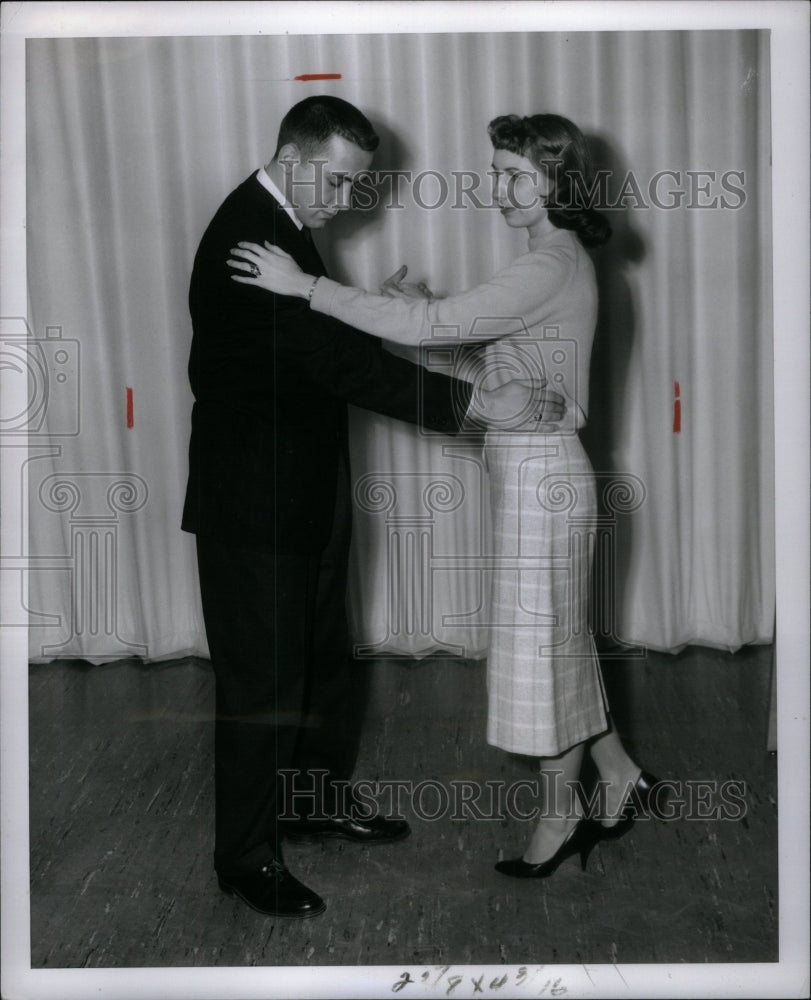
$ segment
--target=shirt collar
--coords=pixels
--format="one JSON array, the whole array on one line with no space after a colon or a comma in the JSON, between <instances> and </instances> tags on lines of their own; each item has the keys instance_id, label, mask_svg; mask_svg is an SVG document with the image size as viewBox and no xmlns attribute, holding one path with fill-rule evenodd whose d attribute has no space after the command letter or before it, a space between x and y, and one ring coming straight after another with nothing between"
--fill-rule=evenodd
<instances>
[{"instance_id":1,"label":"shirt collar","mask_svg":"<svg viewBox=\"0 0 811 1000\"><path fill-rule=\"evenodd\" d=\"M262 166L256 174L256 178L261 185L269 192L280 205L298 229L303 230L303 224L298 218L292 205L288 203L285 197Z\"/></svg>"}]
</instances>

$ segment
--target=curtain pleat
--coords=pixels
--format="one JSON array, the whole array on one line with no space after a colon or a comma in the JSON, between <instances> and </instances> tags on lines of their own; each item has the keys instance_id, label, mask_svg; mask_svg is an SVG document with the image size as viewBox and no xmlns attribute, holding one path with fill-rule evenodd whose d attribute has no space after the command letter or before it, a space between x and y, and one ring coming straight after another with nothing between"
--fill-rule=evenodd
<instances>
[{"instance_id":1,"label":"curtain pleat","mask_svg":"<svg viewBox=\"0 0 811 1000\"><path fill-rule=\"evenodd\" d=\"M725 648L771 640L774 616L768 34L751 31L707 31L40 39L27 42L29 325L51 359L60 346L79 359L76 375L48 397L48 437L31 451L27 470L32 554L44 560L30 575L31 657L80 656L100 660L135 654L152 659L207 651L199 603L193 539L180 531L191 401L185 372L191 335L186 296L193 255L204 229L225 194L272 155L279 121L291 104L313 93L332 93L361 106L382 136L374 168L423 175L415 203L413 183L401 185L402 208L346 214L317 240L336 278L373 289L402 263L439 293L453 293L483 280L525 249L525 237L506 228L497 211L472 208L454 187L455 171L478 177L481 202L490 198L488 121L499 114L555 111L576 121L588 138L598 167L610 171L609 197L627 196L609 215L615 237L595 258L600 294L586 442L601 484L630 484L634 497L610 510L611 631L617 641L673 651L692 641ZM423 655L441 649L478 657L486 651L489 525L486 472L477 442L438 437L357 409L351 420L356 507L350 609L355 640L365 651ZM707 199L724 196L738 207L690 208L690 171L715 171ZM665 170L659 191L685 190L680 207L651 206L649 183ZM397 504L375 502L375 483L389 484ZM303 73L338 73L338 80L296 81ZM744 197L721 188L729 171Z\"/></svg>"}]
</instances>

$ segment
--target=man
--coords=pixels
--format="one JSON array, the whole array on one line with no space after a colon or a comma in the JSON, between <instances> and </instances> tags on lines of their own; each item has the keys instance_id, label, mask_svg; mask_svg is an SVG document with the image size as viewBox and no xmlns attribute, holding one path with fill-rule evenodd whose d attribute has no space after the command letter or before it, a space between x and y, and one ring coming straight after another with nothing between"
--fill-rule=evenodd
<instances>
[{"instance_id":1,"label":"man","mask_svg":"<svg viewBox=\"0 0 811 1000\"><path fill-rule=\"evenodd\" d=\"M196 534L203 613L216 683L215 770L216 826L214 859L220 887L264 914L305 917L324 912L324 900L293 877L282 862L282 836L312 837L339 836L361 843L391 843L409 834L405 821L363 816L336 791L349 782L356 756L363 705L362 672L352 665L344 605L351 519L346 403L448 433L458 432L471 404L469 384L428 372L384 351L377 340L311 311L303 300L278 297L233 281L226 262L237 241L271 242L288 251L309 274L326 273L309 235L347 207L353 178L369 168L378 140L369 121L353 106L333 97L311 97L299 103L283 118L274 159L230 194L207 227L196 256L189 296L194 334L188 371L194 396L189 478L182 527ZM492 418L503 418L527 403L527 390L513 384L488 395ZM296 790L311 792L282 803L279 770L296 773ZM293 808L298 819L283 824L278 815Z\"/></svg>"}]
</instances>

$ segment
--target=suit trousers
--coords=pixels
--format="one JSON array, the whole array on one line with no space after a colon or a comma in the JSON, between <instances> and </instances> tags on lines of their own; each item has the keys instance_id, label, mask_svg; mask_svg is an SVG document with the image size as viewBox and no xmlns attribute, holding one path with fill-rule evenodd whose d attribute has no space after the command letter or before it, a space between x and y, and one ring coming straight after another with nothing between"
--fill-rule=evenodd
<instances>
[{"instance_id":1,"label":"suit trousers","mask_svg":"<svg viewBox=\"0 0 811 1000\"><path fill-rule=\"evenodd\" d=\"M260 551L197 535L197 549L203 613L216 685L215 756L215 867L220 874L245 872L281 855L282 825L279 813L305 815L338 810L332 782L349 782L356 760L367 688L367 672L351 658L346 613L346 581L352 521L346 469L338 490L332 534L325 548L313 551ZM298 792L291 802L289 791Z\"/></svg>"}]
</instances>

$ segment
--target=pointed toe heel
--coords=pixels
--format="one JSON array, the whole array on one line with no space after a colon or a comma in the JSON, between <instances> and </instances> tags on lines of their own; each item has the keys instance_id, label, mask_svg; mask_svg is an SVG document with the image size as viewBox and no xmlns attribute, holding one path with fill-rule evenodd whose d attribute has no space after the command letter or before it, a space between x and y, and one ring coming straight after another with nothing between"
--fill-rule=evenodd
<instances>
[{"instance_id":1,"label":"pointed toe heel","mask_svg":"<svg viewBox=\"0 0 811 1000\"><path fill-rule=\"evenodd\" d=\"M621 810L618 822L611 826L598 825L600 829L600 839L608 841L618 840L630 831L639 817L650 816L662 821L667 818L663 808L666 802L669 789L662 781L649 772L643 770L629 791Z\"/></svg>"},{"instance_id":2,"label":"pointed toe heel","mask_svg":"<svg viewBox=\"0 0 811 1000\"><path fill-rule=\"evenodd\" d=\"M588 819L581 819L553 856L545 861L535 864L527 862L522 858L506 860L496 863L495 870L502 874L517 878L543 878L551 876L564 861L575 854L579 855L582 871L586 870L588 858L595 845L602 839L599 825Z\"/></svg>"},{"instance_id":3,"label":"pointed toe heel","mask_svg":"<svg viewBox=\"0 0 811 1000\"><path fill-rule=\"evenodd\" d=\"M611 826L605 826L599 823L600 829L600 839L607 841L614 841L619 839L629 832L634 827L634 816L626 812L617 823Z\"/></svg>"},{"instance_id":4,"label":"pointed toe heel","mask_svg":"<svg viewBox=\"0 0 811 1000\"><path fill-rule=\"evenodd\" d=\"M625 808L627 809L637 805L645 814L660 820L666 819L663 807L666 803L670 787L649 772L642 770L632 790Z\"/></svg>"},{"instance_id":5,"label":"pointed toe heel","mask_svg":"<svg viewBox=\"0 0 811 1000\"><path fill-rule=\"evenodd\" d=\"M595 846L599 843L602 838L602 832L598 824L590 820L583 820L580 825L585 827L580 839L579 852L582 871L586 871L588 859Z\"/></svg>"},{"instance_id":6,"label":"pointed toe heel","mask_svg":"<svg viewBox=\"0 0 811 1000\"><path fill-rule=\"evenodd\" d=\"M543 877L551 873L551 871L541 872L545 864L531 864L523 860L523 858L514 858L496 863L495 870L502 874L512 877L521 878L536 878Z\"/></svg>"}]
</instances>

